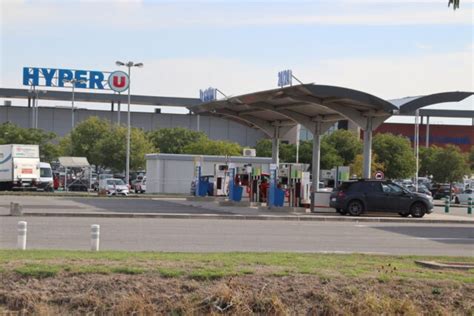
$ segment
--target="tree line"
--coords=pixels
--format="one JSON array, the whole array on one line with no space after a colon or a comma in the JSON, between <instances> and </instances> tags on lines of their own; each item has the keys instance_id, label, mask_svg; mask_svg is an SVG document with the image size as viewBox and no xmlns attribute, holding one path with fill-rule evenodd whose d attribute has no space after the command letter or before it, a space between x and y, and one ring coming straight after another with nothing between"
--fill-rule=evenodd
<instances>
[{"instance_id":1,"label":"tree line","mask_svg":"<svg viewBox=\"0 0 474 316\"><path fill-rule=\"evenodd\" d=\"M126 135L127 131L126 126L113 124L107 120L96 117L91 117L86 120L78 123L70 133L63 137L59 137L54 133L37 129L23 128L11 123L0 124L0 144L39 144L41 159L45 161L54 161L60 156L80 156L87 157L89 162L98 168L108 168L121 173L125 168ZM175 126L147 132L137 128L131 128L131 147L130 166L131 170L145 169L145 153L161 153L238 156L242 154L243 149L239 144L220 140L211 140L203 133ZM408 138L387 133L374 135L373 139L372 172L383 171L387 179L412 178L416 167L414 151ZM432 175L436 182L450 182L459 181L474 170L474 145L467 154L461 152L457 146L450 145L443 147L420 148L419 176ZM331 169L337 166L350 166L352 174L362 177L363 154L363 142L358 135L346 130L338 130L330 134L323 136L321 142L321 169ZM296 144L281 143L279 149L280 161L291 163L296 161ZM299 162L311 164L312 158L312 140L299 142ZM271 157L271 139L262 139L256 145L257 156Z\"/></svg>"}]
</instances>

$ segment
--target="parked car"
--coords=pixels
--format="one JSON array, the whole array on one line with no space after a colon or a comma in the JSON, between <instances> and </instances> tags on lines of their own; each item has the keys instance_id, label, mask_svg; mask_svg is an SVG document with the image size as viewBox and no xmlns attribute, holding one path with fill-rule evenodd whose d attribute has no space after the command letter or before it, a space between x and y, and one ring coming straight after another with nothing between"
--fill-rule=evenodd
<instances>
[{"instance_id":1,"label":"parked car","mask_svg":"<svg viewBox=\"0 0 474 316\"><path fill-rule=\"evenodd\" d=\"M404 217L411 215L414 217L421 217L432 212L433 206L433 199L427 195L409 191L401 186L390 181L372 180L360 180L358 181L344 182L334 191L330 194L330 207L335 208L337 212L344 215L348 213L353 216L358 216L366 212L378 211L389 212L394 212Z\"/></svg>"},{"instance_id":2,"label":"parked car","mask_svg":"<svg viewBox=\"0 0 474 316\"><path fill-rule=\"evenodd\" d=\"M145 193L146 191L146 178L145 176L142 180L138 180L133 183L132 184L132 188L134 189L135 193Z\"/></svg>"},{"instance_id":3,"label":"parked car","mask_svg":"<svg viewBox=\"0 0 474 316\"><path fill-rule=\"evenodd\" d=\"M456 194L456 190L455 187L449 184L438 184L433 187L431 191L434 199L442 199L450 196L451 195L452 196ZM451 189L451 193L450 195L450 191Z\"/></svg>"},{"instance_id":4,"label":"parked car","mask_svg":"<svg viewBox=\"0 0 474 316\"><path fill-rule=\"evenodd\" d=\"M111 178L112 179L107 179L105 180L106 184L107 195L111 196L112 195L122 195L127 196L129 193L129 188L127 184L121 179Z\"/></svg>"},{"instance_id":5,"label":"parked car","mask_svg":"<svg viewBox=\"0 0 474 316\"><path fill-rule=\"evenodd\" d=\"M456 195L455 198L455 203L459 204L463 204L467 205L470 197L473 202L474 200L474 189L468 188L461 193Z\"/></svg>"},{"instance_id":6,"label":"parked car","mask_svg":"<svg viewBox=\"0 0 474 316\"><path fill-rule=\"evenodd\" d=\"M415 189L417 188L413 185L406 186L405 188L412 192L416 192L428 195L428 196L432 196L431 190L430 192L426 186L420 184L418 186L418 190Z\"/></svg>"}]
</instances>

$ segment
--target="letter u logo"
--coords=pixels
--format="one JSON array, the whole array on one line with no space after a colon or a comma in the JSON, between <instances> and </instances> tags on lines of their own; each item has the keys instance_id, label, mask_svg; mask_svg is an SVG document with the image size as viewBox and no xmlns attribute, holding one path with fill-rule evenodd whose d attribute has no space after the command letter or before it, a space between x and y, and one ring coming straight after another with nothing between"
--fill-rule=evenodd
<instances>
[{"instance_id":1,"label":"letter u logo","mask_svg":"<svg viewBox=\"0 0 474 316\"><path fill-rule=\"evenodd\" d=\"M125 76L114 76L113 79L113 85L118 88L121 88L125 86L126 84L126 80Z\"/></svg>"}]
</instances>

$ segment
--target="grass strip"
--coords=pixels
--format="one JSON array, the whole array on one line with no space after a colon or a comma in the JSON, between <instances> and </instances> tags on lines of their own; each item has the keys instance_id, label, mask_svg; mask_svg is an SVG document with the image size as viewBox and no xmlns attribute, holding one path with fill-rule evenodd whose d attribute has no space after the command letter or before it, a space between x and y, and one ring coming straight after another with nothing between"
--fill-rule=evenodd
<instances>
[{"instance_id":1,"label":"grass strip","mask_svg":"<svg viewBox=\"0 0 474 316\"><path fill-rule=\"evenodd\" d=\"M131 252L109 251L101 252L46 250L29 250L25 251L11 250L0 250L0 273L5 273L13 271L21 275L41 278L55 275L62 272L81 274L93 273L102 274L116 273L121 274L136 275L146 273L156 273L165 278L185 277L197 280L215 280L225 277L238 275L261 274L281 277L300 274L311 275L317 275L324 278L341 277L349 278L372 277L376 278L381 282L387 282L392 279L445 280L453 280L465 283L474 283L474 274L472 269L467 271L455 270L432 270L416 265L414 260L430 260L442 262L461 262L474 263L473 257L394 256L357 254L316 254L284 253L175 253L153 252Z\"/></svg>"}]
</instances>

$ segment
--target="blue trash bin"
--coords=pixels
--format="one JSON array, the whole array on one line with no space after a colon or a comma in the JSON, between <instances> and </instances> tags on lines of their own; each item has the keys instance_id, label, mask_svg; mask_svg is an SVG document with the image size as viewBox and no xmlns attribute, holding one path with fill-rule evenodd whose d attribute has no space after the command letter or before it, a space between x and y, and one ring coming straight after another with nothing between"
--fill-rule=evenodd
<instances>
[{"instance_id":1,"label":"blue trash bin","mask_svg":"<svg viewBox=\"0 0 474 316\"><path fill-rule=\"evenodd\" d=\"M231 198L233 201L240 202L242 197L243 189L243 187L239 186L234 186L233 195Z\"/></svg>"},{"instance_id":2,"label":"blue trash bin","mask_svg":"<svg viewBox=\"0 0 474 316\"><path fill-rule=\"evenodd\" d=\"M203 197L207 195L209 186L209 180L205 178L201 178L199 185L198 194L199 196Z\"/></svg>"},{"instance_id":3,"label":"blue trash bin","mask_svg":"<svg viewBox=\"0 0 474 316\"><path fill-rule=\"evenodd\" d=\"M285 194L285 190L278 188L276 188L275 193L275 200L274 202L275 206L280 207L282 207L284 203Z\"/></svg>"}]
</instances>

